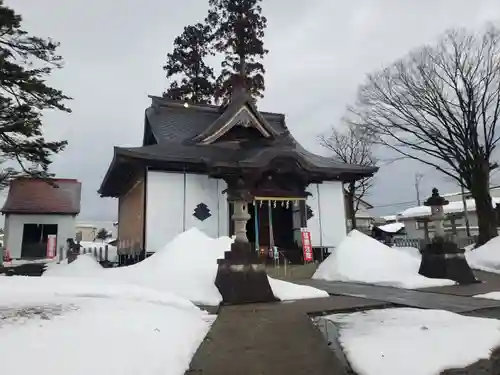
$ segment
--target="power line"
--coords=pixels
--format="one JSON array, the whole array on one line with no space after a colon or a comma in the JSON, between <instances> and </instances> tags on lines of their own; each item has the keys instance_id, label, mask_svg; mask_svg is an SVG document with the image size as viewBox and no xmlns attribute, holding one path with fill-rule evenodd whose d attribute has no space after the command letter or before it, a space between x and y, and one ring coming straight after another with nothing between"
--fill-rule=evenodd
<instances>
[{"instance_id":1,"label":"power line","mask_svg":"<svg viewBox=\"0 0 500 375\"><path fill-rule=\"evenodd\" d=\"M413 204L413 205L417 203L414 199L413 201L400 202L388 204L372 205L373 208L377 208L394 207L406 205Z\"/></svg>"}]
</instances>

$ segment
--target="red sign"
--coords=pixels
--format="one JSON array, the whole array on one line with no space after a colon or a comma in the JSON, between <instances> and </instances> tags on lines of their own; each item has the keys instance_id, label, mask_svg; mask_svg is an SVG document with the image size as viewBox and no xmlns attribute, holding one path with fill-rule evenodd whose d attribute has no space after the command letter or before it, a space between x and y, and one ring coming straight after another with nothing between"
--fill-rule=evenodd
<instances>
[{"instance_id":1,"label":"red sign","mask_svg":"<svg viewBox=\"0 0 500 375\"><path fill-rule=\"evenodd\" d=\"M305 262L309 262L313 261L313 254L311 240L310 232L306 230L308 229L303 228L301 231L302 241L304 260Z\"/></svg>"},{"instance_id":2,"label":"red sign","mask_svg":"<svg viewBox=\"0 0 500 375\"><path fill-rule=\"evenodd\" d=\"M5 249L4 252L3 257L3 261L6 262L12 262L12 259L10 255L10 251L7 249Z\"/></svg>"},{"instance_id":3,"label":"red sign","mask_svg":"<svg viewBox=\"0 0 500 375\"><path fill-rule=\"evenodd\" d=\"M50 259L55 257L56 255L56 244L57 236L55 235L48 235L47 238L47 242L46 257Z\"/></svg>"}]
</instances>

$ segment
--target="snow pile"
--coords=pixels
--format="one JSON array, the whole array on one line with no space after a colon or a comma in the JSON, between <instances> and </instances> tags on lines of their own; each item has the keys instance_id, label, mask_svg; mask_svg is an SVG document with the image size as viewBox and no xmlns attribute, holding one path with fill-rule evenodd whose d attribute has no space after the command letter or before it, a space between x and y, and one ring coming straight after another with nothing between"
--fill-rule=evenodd
<instances>
[{"instance_id":1,"label":"snow pile","mask_svg":"<svg viewBox=\"0 0 500 375\"><path fill-rule=\"evenodd\" d=\"M214 283L217 272L217 259L223 258L225 251L229 250L233 239L226 237L222 237L215 239L209 237L194 227L176 237L162 249L143 261L134 265L126 267L106 269L100 267L91 256L85 257L79 256L76 261L68 265L51 266L42 276L49 277L63 276L82 277L96 277L112 281L123 282L171 292L181 297L199 304L216 305L223 299ZM324 297L329 296L326 292L310 287L306 287L269 278L276 297L283 300ZM94 261L93 265L87 264Z\"/></svg>"},{"instance_id":2,"label":"snow pile","mask_svg":"<svg viewBox=\"0 0 500 375\"><path fill-rule=\"evenodd\" d=\"M360 375L428 375L437 374L446 369L466 367L481 359L488 359L491 351L500 345L500 321L493 319L467 317L441 310L427 310L407 308L393 308L389 309L373 310L348 314L337 314L326 317L339 325L340 342L354 371Z\"/></svg>"},{"instance_id":3,"label":"snow pile","mask_svg":"<svg viewBox=\"0 0 500 375\"><path fill-rule=\"evenodd\" d=\"M475 295L472 297L481 298L497 300L500 300L500 292L498 291L493 291L495 292L491 292L484 294Z\"/></svg>"},{"instance_id":4,"label":"snow pile","mask_svg":"<svg viewBox=\"0 0 500 375\"><path fill-rule=\"evenodd\" d=\"M468 262L471 268L485 271L489 272L500 273L500 236L492 239L485 244L477 248L466 251L465 255Z\"/></svg>"},{"instance_id":5,"label":"snow pile","mask_svg":"<svg viewBox=\"0 0 500 375\"><path fill-rule=\"evenodd\" d=\"M354 229L348 235L322 264L318 268L312 279L321 279L331 281L355 282L388 286L411 289L455 284L452 280L434 279L427 278L418 274L420 259L404 251L389 247L374 239Z\"/></svg>"},{"instance_id":6,"label":"snow pile","mask_svg":"<svg viewBox=\"0 0 500 375\"><path fill-rule=\"evenodd\" d=\"M393 249L404 252L419 260L419 263L421 260L421 254L419 250L419 249L412 247L392 247Z\"/></svg>"},{"instance_id":7,"label":"snow pile","mask_svg":"<svg viewBox=\"0 0 500 375\"><path fill-rule=\"evenodd\" d=\"M52 278L8 277L0 278L0 343L3 373L13 375L22 375L34 373L42 375L85 375L132 374L143 375L160 374L183 375L188 368L192 357L208 331L215 318L195 306L190 302L170 294L128 285L111 284L98 280L71 278Z\"/></svg>"}]
</instances>

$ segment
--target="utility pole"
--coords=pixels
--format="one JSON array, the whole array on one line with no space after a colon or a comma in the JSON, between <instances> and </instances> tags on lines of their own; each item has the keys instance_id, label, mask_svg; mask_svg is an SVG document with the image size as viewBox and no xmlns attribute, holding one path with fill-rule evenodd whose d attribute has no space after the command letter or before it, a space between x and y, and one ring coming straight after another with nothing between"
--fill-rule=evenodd
<instances>
[{"instance_id":1,"label":"utility pole","mask_svg":"<svg viewBox=\"0 0 500 375\"><path fill-rule=\"evenodd\" d=\"M468 214L467 203L464 186L463 179L461 179L461 190L462 200L464 212L465 225L466 229L466 233L467 237L470 237L471 235L470 230L470 226Z\"/></svg>"},{"instance_id":2,"label":"utility pole","mask_svg":"<svg viewBox=\"0 0 500 375\"><path fill-rule=\"evenodd\" d=\"M416 173L415 176L415 186L417 201L418 206L422 205L421 204L420 197L420 192L419 185L420 187L420 182L424 176L424 175L420 173Z\"/></svg>"}]
</instances>

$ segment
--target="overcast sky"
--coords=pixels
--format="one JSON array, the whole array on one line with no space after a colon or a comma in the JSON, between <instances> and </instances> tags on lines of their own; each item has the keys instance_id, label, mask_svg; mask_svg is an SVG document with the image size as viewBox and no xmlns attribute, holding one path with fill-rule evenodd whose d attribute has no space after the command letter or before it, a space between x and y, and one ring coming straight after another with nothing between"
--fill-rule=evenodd
<instances>
[{"instance_id":1,"label":"overcast sky","mask_svg":"<svg viewBox=\"0 0 500 375\"><path fill-rule=\"evenodd\" d=\"M60 53L65 59L66 67L52 76L50 83L75 99L69 104L73 111L71 115L50 113L45 116L45 129L48 137L69 140L67 150L55 158L52 171L60 177L77 178L83 183L81 220L113 220L117 215L116 200L99 198L97 190L111 160L114 146L141 146L144 110L150 103L148 94L161 95L167 84L162 67L167 52L171 50L172 42L185 26L202 20L206 12L208 0L113 0L5 0L24 18L23 27L31 34L42 37L49 36L61 42ZM261 110L286 113L288 126L293 134L306 148L318 153L325 153L316 140L317 136L339 122L347 105L353 100L357 86L363 81L365 74L382 67L421 44L431 42L447 28L455 26L479 27L487 21L499 21L500 0L312 0L304 1L264 0L263 7L268 23L264 45L271 51L266 59L266 97L258 103ZM396 213L409 206L415 199L414 176L417 172L425 174L421 184L422 195L426 197L434 185L444 192L456 191L457 187L426 167L412 162L400 162L382 168L377 176L375 188L367 199L375 206L380 214Z\"/></svg>"}]
</instances>

